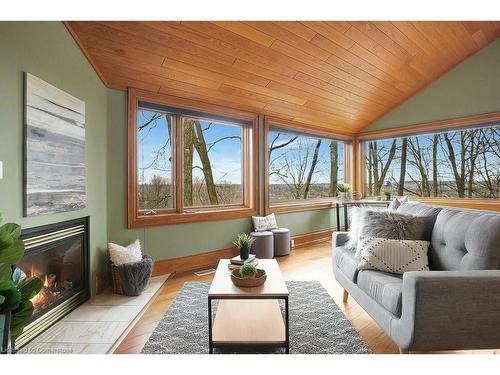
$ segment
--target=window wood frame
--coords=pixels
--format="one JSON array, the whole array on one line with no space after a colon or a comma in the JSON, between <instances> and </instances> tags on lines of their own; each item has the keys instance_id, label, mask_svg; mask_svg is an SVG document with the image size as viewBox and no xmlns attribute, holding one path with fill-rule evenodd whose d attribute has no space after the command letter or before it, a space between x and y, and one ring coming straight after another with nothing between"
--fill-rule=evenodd
<instances>
[{"instance_id":1,"label":"window wood frame","mask_svg":"<svg viewBox=\"0 0 500 375\"><path fill-rule=\"evenodd\" d=\"M288 130L297 133L302 133L307 136L317 136L323 138L335 139L340 141L351 142L351 143L344 143L344 154L343 158L344 166L344 181L351 184L355 177L354 170L353 149L354 137L350 135L336 133L315 129L308 125L273 117L266 116L264 119L264 209L266 215L273 213L284 213L305 211L335 207L336 201L335 197L329 197L295 201L291 200L279 202L270 202L269 175L269 132L271 126L275 126L286 131Z\"/></svg>"},{"instance_id":2,"label":"window wood frame","mask_svg":"<svg viewBox=\"0 0 500 375\"><path fill-rule=\"evenodd\" d=\"M461 118L441 120L425 123L411 125L374 131L358 133L356 138L359 143L358 159L359 161L359 177L356 187L362 194L363 198L367 198L366 191L366 175L365 144L370 141L377 140L399 138L407 136L416 136L431 133L440 133L448 131L459 130L470 128L474 128L482 124L490 122L500 121L500 112L492 112L483 114L461 117ZM500 211L500 199L476 198L460 198L418 197L417 195L416 199L421 202L433 205L438 205L483 210Z\"/></svg>"},{"instance_id":3,"label":"window wood frame","mask_svg":"<svg viewBox=\"0 0 500 375\"><path fill-rule=\"evenodd\" d=\"M128 190L127 194L128 206L128 228L133 228L193 222L230 219L248 217L257 214L259 198L258 183L258 115L253 113L192 100L180 98L162 94L156 94L136 89L128 89ZM137 117L139 101L182 109L198 111L207 115L220 116L249 122L249 126L242 126L242 166L243 204L220 205L211 207L192 207L184 208L183 193L183 160L182 153L183 147L182 116L175 116L175 124L173 153L175 206L173 210L169 209L154 215L145 215L140 213L138 197L137 126Z\"/></svg>"}]
</instances>

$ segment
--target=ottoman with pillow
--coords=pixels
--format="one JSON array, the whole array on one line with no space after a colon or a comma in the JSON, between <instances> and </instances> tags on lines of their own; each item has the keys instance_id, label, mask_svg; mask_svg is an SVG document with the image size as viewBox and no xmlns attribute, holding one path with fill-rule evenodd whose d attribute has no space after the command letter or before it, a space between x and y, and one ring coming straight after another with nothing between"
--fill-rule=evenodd
<instances>
[{"instance_id":1,"label":"ottoman with pillow","mask_svg":"<svg viewBox=\"0 0 500 375\"><path fill-rule=\"evenodd\" d=\"M263 259L289 255L290 251L290 230L286 228L280 228L278 227L274 213L271 214L264 217L252 216L252 219L254 227L254 232L249 233L255 241L252 247L252 254L255 254L259 258ZM271 239L267 239L271 233Z\"/></svg>"},{"instance_id":2,"label":"ottoman with pillow","mask_svg":"<svg viewBox=\"0 0 500 375\"><path fill-rule=\"evenodd\" d=\"M333 269L335 277L349 295L373 318L398 346L401 352L436 350L482 349L500 348L500 330L497 325L500 314L500 220L500 214L494 212L444 208L416 203L404 203L387 215L362 212L358 233L333 232Z\"/></svg>"}]
</instances>

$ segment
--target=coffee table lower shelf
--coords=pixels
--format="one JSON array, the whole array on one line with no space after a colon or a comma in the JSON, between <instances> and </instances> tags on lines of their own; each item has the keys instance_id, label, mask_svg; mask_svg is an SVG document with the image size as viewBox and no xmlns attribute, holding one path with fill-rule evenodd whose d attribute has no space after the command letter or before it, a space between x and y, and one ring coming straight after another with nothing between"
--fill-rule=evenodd
<instances>
[{"instance_id":1,"label":"coffee table lower shelf","mask_svg":"<svg viewBox=\"0 0 500 375\"><path fill-rule=\"evenodd\" d=\"M289 352L288 315L288 297L255 297L250 298L234 297L209 297L209 352L213 353L213 348L238 348L251 349L284 347L287 354ZM212 299L220 300L212 323ZM278 299L283 299L285 303L285 317L283 317L279 304Z\"/></svg>"}]
</instances>

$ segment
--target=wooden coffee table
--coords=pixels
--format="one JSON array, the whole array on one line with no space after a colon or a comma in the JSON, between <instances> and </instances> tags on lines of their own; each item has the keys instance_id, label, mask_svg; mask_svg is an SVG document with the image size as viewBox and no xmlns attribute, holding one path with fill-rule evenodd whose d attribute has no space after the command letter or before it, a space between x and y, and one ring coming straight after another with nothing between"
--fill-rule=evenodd
<instances>
[{"instance_id":1,"label":"wooden coffee table","mask_svg":"<svg viewBox=\"0 0 500 375\"><path fill-rule=\"evenodd\" d=\"M267 280L262 286L253 288L241 288L234 285L231 280L228 267L229 259L221 259L219 263L208 294L209 346L209 353L213 353L213 349L217 347L224 347L254 349L284 347L286 352L289 353L289 312L288 301L289 293L276 260L268 259L259 260L258 268L265 269L267 276ZM212 312L212 300L220 300L214 319ZM284 318L279 305L279 300L284 300L285 310Z\"/></svg>"}]
</instances>

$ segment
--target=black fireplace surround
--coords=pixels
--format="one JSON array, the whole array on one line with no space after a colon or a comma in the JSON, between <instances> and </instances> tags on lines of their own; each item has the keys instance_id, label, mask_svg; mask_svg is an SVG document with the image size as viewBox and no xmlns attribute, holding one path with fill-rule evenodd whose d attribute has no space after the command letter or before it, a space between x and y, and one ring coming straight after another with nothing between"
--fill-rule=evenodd
<instances>
[{"instance_id":1,"label":"black fireplace surround","mask_svg":"<svg viewBox=\"0 0 500 375\"><path fill-rule=\"evenodd\" d=\"M34 307L34 313L23 333L16 341L16 348L18 349L33 339L89 298L90 293L89 282L89 262L88 255L89 233L89 216L77 219L31 228L23 230L21 238L24 242L26 251L18 266L26 276L37 276L43 280L43 288L32 300Z\"/></svg>"}]
</instances>

